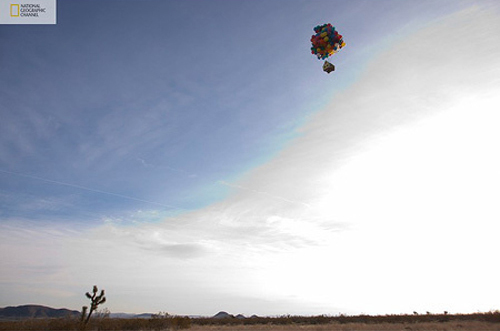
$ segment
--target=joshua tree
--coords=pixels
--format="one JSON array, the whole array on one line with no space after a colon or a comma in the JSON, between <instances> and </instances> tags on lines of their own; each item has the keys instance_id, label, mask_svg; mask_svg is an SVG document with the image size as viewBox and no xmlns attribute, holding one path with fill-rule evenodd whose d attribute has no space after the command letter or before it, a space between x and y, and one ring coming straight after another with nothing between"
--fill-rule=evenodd
<instances>
[{"instance_id":1,"label":"joshua tree","mask_svg":"<svg viewBox=\"0 0 500 331\"><path fill-rule=\"evenodd\" d=\"M104 295L106 291L102 290L101 291L101 292L98 296L98 289L96 285L94 285L93 288L93 292L91 295L88 291L85 295L91 300L91 308L85 320L85 318L88 308L87 306L83 306L82 309L81 322L85 321L84 322L84 325L87 325L93 312L97 310L98 306L106 301L106 299Z\"/></svg>"}]
</instances>

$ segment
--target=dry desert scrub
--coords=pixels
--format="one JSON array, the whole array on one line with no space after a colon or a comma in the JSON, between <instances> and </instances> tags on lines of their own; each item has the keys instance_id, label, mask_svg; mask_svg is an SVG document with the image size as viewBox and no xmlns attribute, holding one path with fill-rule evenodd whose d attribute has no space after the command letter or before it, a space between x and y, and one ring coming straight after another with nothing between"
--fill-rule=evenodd
<instances>
[{"instance_id":1,"label":"dry desert scrub","mask_svg":"<svg viewBox=\"0 0 500 331\"><path fill-rule=\"evenodd\" d=\"M348 323L344 324L336 323L309 325L298 324L280 325L265 324L255 325L207 325L203 326L197 325L192 326L188 331L500 331L500 323L494 323L475 321L463 321L465 322L421 323L404 324L402 323L382 323L378 324L356 323Z\"/></svg>"},{"instance_id":2,"label":"dry desert scrub","mask_svg":"<svg viewBox=\"0 0 500 331\"><path fill-rule=\"evenodd\" d=\"M129 319L110 318L106 316L96 315L91 318L88 325L85 325L87 331L210 331L500 331L500 312L495 312L458 315L441 314L435 315L427 314L370 316L366 315L352 316L303 316L255 317L243 319L233 318L218 319L210 318L191 318L179 316L171 316L167 314L158 314L149 319L141 319L137 318ZM11 321L0 321L0 331L76 331L80 329L81 325L79 320L74 318L60 318L56 319L34 319Z\"/></svg>"}]
</instances>

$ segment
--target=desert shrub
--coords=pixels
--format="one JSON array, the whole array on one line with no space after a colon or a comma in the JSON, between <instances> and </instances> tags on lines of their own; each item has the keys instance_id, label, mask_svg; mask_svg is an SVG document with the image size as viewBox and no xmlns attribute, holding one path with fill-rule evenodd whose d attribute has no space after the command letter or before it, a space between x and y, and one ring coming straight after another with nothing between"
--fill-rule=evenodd
<instances>
[{"instance_id":1,"label":"desert shrub","mask_svg":"<svg viewBox=\"0 0 500 331\"><path fill-rule=\"evenodd\" d=\"M150 319L148 320L150 329L155 331L160 330L174 330L185 329L190 328L191 324L191 319L188 317L176 316L172 316L167 313L161 313L152 315Z\"/></svg>"}]
</instances>

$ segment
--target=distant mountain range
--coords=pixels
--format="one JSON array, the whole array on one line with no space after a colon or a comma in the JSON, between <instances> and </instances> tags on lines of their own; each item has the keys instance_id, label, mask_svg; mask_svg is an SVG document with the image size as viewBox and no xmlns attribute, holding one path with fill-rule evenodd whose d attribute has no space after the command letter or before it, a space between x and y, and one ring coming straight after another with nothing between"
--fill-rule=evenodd
<instances>
[{"instance_id":1,"label":"distant mountain range","mask_svg":"<svg viewBox=\"0 0 500 331\"><path fill-rule=\"evenodd\" d=\"M155 314L149 313L133 314L129 313L110 313L110 317L113 318L144 318L146 319L151 318L152 315L156 315Z\"/></svg>"},{"instance_id":2,"label":"distant mountain range","mask_svg":"<svg viewBox=\"0 0 500 331\"><path fill-rule=\"evenodd\" d=\"M4 308L0 308L0 320L20 320L34 318L57 318L72 317L77 318L81 315L79 311L66 309L65 308L57 309L40 305L23 305L15 307L9 306ZM147 313L139 314L117 313L111 313L110 318L150 318L155 314ZM219 319L230 318L243 319L247 318L241 314L236 315L236 316L223 311L221 311L213 316L212 318ZM202 316L188 316L194 318L198 318ZM252 318L257 316L253 314Z\"/></svg>"},{"instance_id":3,"label":"distant mountain range","mask_svg":"<svg viewBox=\"0 0 500 331\"><path fill-rule=\"evenodd\" d=\"M21 306L13 307L11 306L3 308L0 308L0 319L7 320L16 320L34 318L53 318L74 317L78 317L80 313L79 311L72 310L61 308L63 309L56 309L40 305L23 305Z\"/></svg>"}]
</instances>

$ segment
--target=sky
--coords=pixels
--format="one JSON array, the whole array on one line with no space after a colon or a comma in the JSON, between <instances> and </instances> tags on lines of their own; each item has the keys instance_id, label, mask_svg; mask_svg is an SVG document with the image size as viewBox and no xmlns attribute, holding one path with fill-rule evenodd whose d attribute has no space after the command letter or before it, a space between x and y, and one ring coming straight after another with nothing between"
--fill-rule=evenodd
<instances>
[{"instance_id":1,"label":"sky","mask_svg":"<svg viewBox=\"0 0 500 331\"><path fill-rule=\"evenodd\" d=\"M0 276L0 307L33 304L78 310L89 301L83 295L95 285L106 290L106 307L112 312L144 313L164 311L175 314L212 316L219 311L248 315L391 314L435 312L467 313L500 309L500 269L498 263L500 220L500 113L500 4L496 1L360 1L290 1L58 0L56 25L0 25ZM330 59L337 71L327 75L309 49L314 26L331 22L343 36L347 45Z\"/></svg>"}]
</instances>

